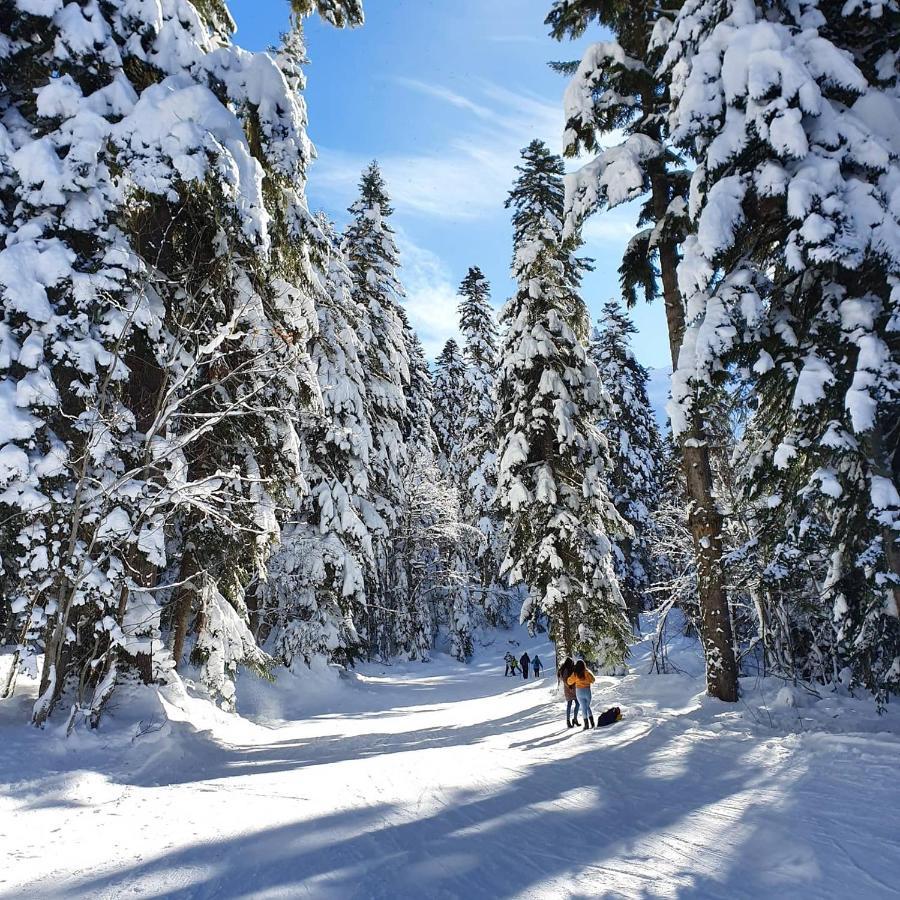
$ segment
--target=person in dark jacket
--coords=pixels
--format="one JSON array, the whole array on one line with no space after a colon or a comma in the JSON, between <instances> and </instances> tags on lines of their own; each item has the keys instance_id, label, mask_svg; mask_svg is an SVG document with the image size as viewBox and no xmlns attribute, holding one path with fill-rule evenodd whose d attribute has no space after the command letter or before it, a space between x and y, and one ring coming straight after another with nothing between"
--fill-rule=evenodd
<instances>
[{"instance_id":1,"label":"person in dark jacket","mask_svg":"<svg viewBox=\"0 0 900 900\"><path fill-rule=\"evenodd\" d=\"M567 728L576 727L580 725L577 717L578 713L578 703L574 685L568 684L568 678L574 673L574 661L571 657L567 657L563 662L558 670L558 680L562 682L564 697L566 701L566 712ZM574 714L570 719L570 714L574 704Z\"/></svg>"},{"instance_id":2,"label":"person in dark jacket","mask_svg":"<svg viewBox=\"0 0 900 900\"><path fill-rule=\"evenodd\" d=\"M523 673L523 679L528 679L529 671L530 658L526 650L522 655L519 660Z\"/></svg>"},{"instance_id":3,"label":"person in dark jacket","mask_svg":"<svg viewBox=\"0 0 900 900\"><path fill-rule=\"evenodd\" d=\"M540 671L543 667L542 663L537 655L531 660L531 665L535 678L540 677Z\"/></svg>"}]
</instances>

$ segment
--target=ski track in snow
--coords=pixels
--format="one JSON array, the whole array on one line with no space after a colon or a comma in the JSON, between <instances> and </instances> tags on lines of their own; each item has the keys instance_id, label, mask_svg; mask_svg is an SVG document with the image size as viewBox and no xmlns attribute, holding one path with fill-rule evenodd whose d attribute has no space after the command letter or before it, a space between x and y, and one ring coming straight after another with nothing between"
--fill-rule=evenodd
<instances>
[{"instance_id":1,"label":"ski track in snow","mask_svg":"<svg viewBox=\"0 0 900 900\"><path fill-rule=\"evenodd\" d=\"M686 675L597 678L595 714L614 704L624 708L624 721L589 733L566 729L553 675L527 681L502 677L505 634L467 667L439 655L431 664L368 665L319 696L299 700L279 686L257 687L254 721L213 711L197 700L169 698L170 722L160 734L117 741L113 709L106 735L78 735L68 741L19 725L28 698L2 709L0 757L0 844L7 852L0 874L0 898L324 898L657 898L875 898L900 896L895 884L900 865L900 796L896 776L900 736L897 716L878 719L867 703L854 708L852 721L826 698L813 711L721 704L704 697L700 680ZM521 646L552 660L552 647L517 630ZM635 671L648 671L638 654ZM266 690L282 693L266 702Z\"/></svg>"}]
</instances>

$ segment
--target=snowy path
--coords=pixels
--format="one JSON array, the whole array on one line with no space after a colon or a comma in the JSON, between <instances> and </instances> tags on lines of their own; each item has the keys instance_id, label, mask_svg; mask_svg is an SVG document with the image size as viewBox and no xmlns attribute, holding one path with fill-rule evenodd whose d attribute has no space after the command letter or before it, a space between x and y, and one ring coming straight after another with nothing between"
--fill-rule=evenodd
<instances>
[{"instance_id":1,"label":"snowy path","mask_svg":"<svg viewBox=\"0 0 900 900\"><path fill-rule=\"evenodd\" d=\"M185 722L175 723L166 742L153 735L101 748L93 735L68 741L42 740L30 730L0 719L0 844L7 855L0 873L0 898L225 897L397 898L728 897L898 897L900 798L896 775L900 746L897 724L856 710L852 733L785 733L798 723L754 724L755 712L702 700L697 680L683 676L600 679L596 708L622 704L628 717L614 727L584 734L566 730L550 676L538 682L504 679L496 662L505 648L498 642L480 662L466 668L442 657L431 664L368 669L337 693L346 711L314 711L306 721L278 721L260 714L266 703L256 702L256 722L215 714L202 732ZM836 719L818 703L814 727ZM531 641L545 659L553 659L549 648Z\"/></svg>"}]
</instances>

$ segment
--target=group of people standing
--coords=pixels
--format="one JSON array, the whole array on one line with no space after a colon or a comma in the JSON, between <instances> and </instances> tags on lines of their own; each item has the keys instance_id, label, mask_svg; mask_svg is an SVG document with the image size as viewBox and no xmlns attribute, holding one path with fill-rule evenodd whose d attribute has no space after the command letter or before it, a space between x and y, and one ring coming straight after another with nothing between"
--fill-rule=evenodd
<instances>
[{"instance_id":1,"label":"group of people standing","mask_svg":"<svg viewBox=\"0 0 900 900\"><path fill-rule=\"evenodd\" d=\"M535 679L540 677L540 672L543 668L543 664L537 654L532 659L526 650L518 660L508 651L505 655L504 660L506 664L505 677L518 674L520 666L523 678L527 680L529 676L529 667L533 670Z\"/></svg>"},{"instance_id":2,"label":"group of people standing","mask_svg":"<svg viewBox=\"0 0 900 900\"><path fill-rule=\"evenodd\" d=\"M567 656L557 671L558 680L562 682L566 707L566 722L568 728L581 726L583 730L608 725L620 720L622 716L620 707L614 707L599 715L596 722L591 706L592 693L591 686L595 681L595 677L582 659L575 660ZM526 650L518 659L508 650L504 657L506 665L504 676L517 675L520 670L524 679L528 680L530 668L534 673L535 678L539 678L543 665L538 656L530 657ZM583 719L583 725L578 718L579 708Z\"/></svg>"},{"instance_id":3,"label":"group of people standing","mask_svg":"<svg viewBox=\"0 0 900 900\"><path fill-rule=\"evenodd\" d=\"M567 727L571 728L579 726L578 713L580 707L583 718L583 730L595 727L594 717L591 708L591 685L595 680L593 673L588 669L583 660L574 661L571 657L567 657L561 665L558 671L558 678L563 684L564 696L566 700L566 711ZM574 703L574 715L572 713Z\"/></svg>"}]
</instances>

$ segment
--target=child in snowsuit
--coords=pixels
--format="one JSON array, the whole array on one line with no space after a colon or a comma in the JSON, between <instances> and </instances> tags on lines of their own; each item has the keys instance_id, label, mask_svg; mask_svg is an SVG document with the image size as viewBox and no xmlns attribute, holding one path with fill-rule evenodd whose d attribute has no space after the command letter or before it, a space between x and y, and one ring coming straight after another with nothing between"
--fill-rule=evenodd
<instances>
[{"instance_id":1,"label":"child in snowsuit","mask_svg":"<svg viewBox=\"0 0 900 900\"><path fill-rule=\"evenodd\" d=\"M523 679L528 680L530 658L526 650L520 658L519 661L522 667L523 675Z\"/></svg>"},{"instance_id":2,"label":"child in snowsuit","mask_svg":"<svg viewBox=\"0 0 900 900\"><path fill-rule=\"evenodd\" d=\"M504 658L506 664L505 677L511 674L516 675L518 667L518 662L514 656L508 651Z\"/></svg>"},{"instance_id":3,"label":"child in snowsuit","mask_svg":"<svg viewBox=\"0 0 900 900\"><path fill-rule=\"evenodd\" d=\"M578 703L574 686L568 683L568 678L574 673L574 662L571 657L567 657L558 669L558 680L562 682L564 697L566 701L566 719L568 728L580 725L577 718L578 712ZM570 718L570 714L574 705L574 715Z\"/></svg>"},{"instance_id":4,"label":"child in snowsuit","mask_svg":"<svg viewBox=\"0 0 900 900\"><path fill-rule=\"evenodd\" d=\"M583 660L578 660L575 664L572 675L567 679L567 683L574 686L579 705L582 711L584 721L583 730L594 727L594 720L590 705L591 699L591 685L595 680L593 673L587 668Z\"/></svg>"}]
</instances>

